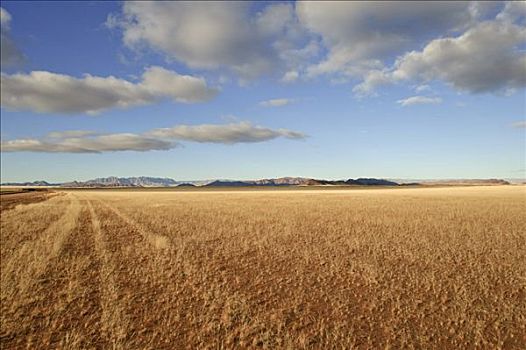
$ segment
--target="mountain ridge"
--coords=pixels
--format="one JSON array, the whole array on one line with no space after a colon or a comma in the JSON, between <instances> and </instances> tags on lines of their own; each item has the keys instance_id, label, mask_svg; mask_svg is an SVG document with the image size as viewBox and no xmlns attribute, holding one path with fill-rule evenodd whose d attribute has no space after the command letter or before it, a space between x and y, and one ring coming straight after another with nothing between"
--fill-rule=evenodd
<instances>
[{"instance_id":1,"label":"mountain ridge","mask_svg":"<svg viewBox=\"0 0 526 350\"><path fill-rule=\"evenodd\" d=\"M396 181L388 179L378 178L365 178L334 180L330 180L299 177L289 177L269 178L254 180L225 180L187 181L178 181L171 178L163 177L149 177L145 176L133 177L122 177L110 176L97 178L85 181L75 181L59 183L51 183L43 180L30 182L20 182L2 183L3 186L47 187L79 188L108 187L174 187L178 186L187 187L244 187L248 186L265 187L300 186L396 186L419 185L474 185L478 184L493 185L500 185L511 184L507 181L502 179L460 179L438 180L416 180L409 183L402 181Z\"/></svg>"},{"instance_id":2,"label":"mountain ridge","mask_svg":"<svg viewBox=\"0 0 526 350\"><path fill-rule=\"evenodd\" d=\"M121 177L109 176L111 177L97 178L81 182L75 181L61 184L61 187L169 187L176 186L178 182L170 178L148 177L144 176L136 177Z\"/></svg>"}]
</instances>

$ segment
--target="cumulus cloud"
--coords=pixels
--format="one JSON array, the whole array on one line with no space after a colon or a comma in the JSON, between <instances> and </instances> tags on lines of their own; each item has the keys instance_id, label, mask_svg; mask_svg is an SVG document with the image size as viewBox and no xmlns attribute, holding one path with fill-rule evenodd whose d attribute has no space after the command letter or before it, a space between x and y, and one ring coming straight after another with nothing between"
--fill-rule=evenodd
<instances>
[{"instance_id":1,"label":"cumulus cloud","mask_svg":"<svg viewBox=\"0 0 526 350\"><path fill-rule=\"evenodd\" d=\"M260 33L269 36L276 35L281 35L283 30L287 26L294 25L294 9L292 5L288 3L275 3L266 7L259 13L257 15L255 22Z\"/></svg>"},{"instance_id":2,"label":"cumulus cloud","mask_svg":"<svg viewBox=\"0 0 526 350\"><path fill-rule=\"evenodd\" d=\"M296 101L295 99L281 98L277 98L279 99L272 99L260 102L259 105L265 107L278 107L287 105L292 103Z\"/></svg>"},{"instance_id":3,"label":"cumulus cloud","mask_svg":"<svg viewBox=\"0 0 526 350\"><path fill-rule=\"evenodd\" d=\"M457 90L473 93L509 93L526 86L526 53L521 48L526 42L526 26L519 24L525 21L525 16L519 17L515 14L501 15L508 12L510 7L516 7L506 5L505 9L498 14L494 20L489 20L477 23L460 35L435 39L427 43L421 51L411 51L398 57L391 68L372 69L366 72L361 83L356 85L352 90L358 95L371 95L380 86L394 83L411 82L425 83L435 80L443 81ZM518 23L509 22L509 18L517 19Z\"/></svg>"},{"instance_id":4,"label":"cumulus cloud","mask_svg":"<svg viewBox=\"0 0 526 350\"><path fill-rule=\"evenodd\" d=\"M423 85L419 85L415 87L415 91L418 92L423 92L431 90L431 87L430 86L426 84L421 84Z\"/></svg>"},{"instance_id":5,"label":"cumulus cloud","mask_svg":"<svg viewBox=\"0 0 526 350\"><path fill-rule=\"evenodd\" d=\"M511 22L520 21L520 24L524 25L526 20L526 1L522 0L523 1L510 1L506 2L504 9L497 15L497 19Z\"/></svg>"},{"instance_id":6,"label":"cumulus cloud","mask_svg":"<svg viewBox=\"0 0 526 350\"><path fill-rule=\"evenodd\" d=\"M414 96L413 96L405 99L398 100L397 103L405 107L408 106L416 105L421 104L438 104L442 102L442 99L439 97Z\"/></svg>"},{"instance_id":7,"label":"cumulus cloud","mask_svg":"<svg viewBox=\"0 0 526 350\"><path fill-rule=\"evenodd\" d=\"M374 95L377 87L396 82L416 81L421 84L433 80L442 80L457 90L473 93L490 92L507 92L526 86L526 55L522 47L526 42L526 2L345 2L321 2L299 1L295 9L301 22L313 33L319 35L328 52L325 58L306 69L309 76L325 74L337 75L339 80L362 80L352 89L357 96ZM415 46L424 48L416 51Z\"/></svg>"},{"instance_id":8,"label":"cumulus cloud","mask_svg":"<svg viewBox=\"0 0 526 350\"><path fill-rule=\"evenodd\" d=\"M188 103L192 103L208 101L216 95L219 90L208 87L204 78L200 78L188 75L181 75L175 72L167 70L163 68L154 66L147 69L143 75L143 81L140 85L154 95L170 97L178 102Z\"/></svg>"},{"instance_id":9,"label":"cumulus cloud","mask_svg":"<svg viewBox=\"0 0 526 350\"><path fill-rule=\"evenodd\" d=\"M526 6L524 1L496 2L443 1L417 2L303 1L265 4L255 10L249 2L124 2L121 13L108 16L107 26L121 30L124 44L134 50L149 48L161 53L170 59L185 63L189 68L204 69L226 69L237 74L242 82L267 74L273 74L284 83L327 74L332 82L358 82L352 91L359 96L374 94L377 87L391 83L425 84L431 80L444 81L457 90L472 92L491 92L508 91L524 86L524 42L526 22Z\"/></svg>"},{"instance_id":10,"label":"cumulus cloud","mask_svg":"<svg viewBox=\"0 0 526 350\"><path fill-rule=\"evenodd\" d=\"M291 70L291 71L286 72L283 76L281 80L284 83L291 83L295 81L299 78L299 72L295 70Z\"/></svg>"},{"instance_id":11,"label":"cumulus cloud","mask_svg":"<svg viewBox=\"0 0 526 350\"><path fill-rule=\"evenodd\" d=\"M87 74L81 78L44 71L34 71L28 74L19 73L10 75L1 73L1 106L13 110L28 110L40 113L52 113L71 114L82 113L95 114L110 108L126 108L132 106L154 103L164 98L169 98L176 102L189 103L207 101L214 97L218 91L207 86L206 81L202 78L180 74L158 67L154 66L146 69L142 76L142 82L136 83L111 76L107 77L98 77Z\"/></svg>"},{"instance_id":12,"label":"cumulus cloud","mask_svg":"<svg viewBox=\"0 0 526 350\"><path fill-rule=\"evenodd\" d=\"M24 62L25 58L10 36L10 25L12 18L10 14L5 9L0 7L0 63L2 67L7 66L13 66Z\"/></svg>"},{"instance_id":13,"label":"cumulus cloud","mask_svg":"<svg viewBox=\"0 0 526 350\"><path fill-rule=\"evenodd\" d=\"M256 76L270 70L272 58L263 46L260 38L253 25L248 20L248 4L241 2L204 2L200 3L178 2L124 2L123 7L123 17L119 20L114 20L115 24L123 30L123 40L126 45L133 48L145 44L174 58L185 63L192 68L217 68L221 66L227 66L245 76Z\"/></svg>"},{"instance_id":14,"label":"cumulus cloud","mask_svg":"<svg viewBox=\"0 0 526 350\"><path fill-rule=\"evenodd\" d=\"M518 121L512 124L513 127L516 128L526 128L526 120L521 120L523 121Z\"/></svg>"},{"instance_id":15,"label":"cumulus cloud","mask_svg":"<svg viewBox=\"0 0 526 350\"><path fill-rule=\"evenodd\" d=\"M21 152L25 151L32 152L61 153L96 153L122 151L136 151L167 150L176 147L176 143L169 141L146 137L139 135L127 133L121 133L117 134L112 134L93 136L88 134L82 137L70 137L55 139L46 139L42 140L36 139L21 139L2 141L1 148L1 152Z\"/></svg>"},{"instance_id":16,"label":"cumulus cloud","mask_svg":"<svg viewBox=\"0 0 526 350\"><path fill-rule=\"evenodd\" d=\"M12 19L12 18L8 11L1 7L0 8L0 26L4 28L9 28L10 23Z\"/></svg>"},{"instance_id":17,"label":"cumulus cloud","mask_svg":"<svg viewBox=\"0 0 526 350\"><path fill-rule=\"evenodd\" d=\"M353 87L353 91L357 97L362 97L376 94L374 93L375 89L379 86L388 84L392 83L392 78L390 74L387 70L375 70L373 69L364 74L363 81Z\"/></svg>"},{"instance_id":18,"label":"cumulus cloud","mask_svg":"<svg viewBox=\"0 0 526 350\"><path fill-rule=\"evenodd\" d=\"M258 31L270 40L271 46L275 54L278 58L275 63L275 69L279 69L283 82L291 82L297 79L300 71L304 71L309 65L311 60L317 57L322 49L317 39L312 37L304 26L299 21L292 3L273 3L264 8L257 16L257 21Z\"/></svg>"},{"instance_id":19,"label":"cumulus cloud","mask_svg":"<svg viewBox=\"0 0 526 350\"><path fill-rule=\"evenodd\" d=\"M310 75L316 75L330 73L336 73L354 76L363 74L364 63L371 65L381 65L382 60L398 55L432 37L470 22L474 12L469 10L469 2L381 2L337 1L331 2L299 1L296 6L296 11L300 20L310 31L319 35L328 50L328 54L324 60L311 66L309 70Z\"/></svg>"},{"instance_id":20,"label":"cumulus cloud","mask_svg":"<svg viewBox=\"0 0 526 350\"><path fill-rule=\"evenodd\" d=\"M285 129L279 129L275 130L268 128L253 125L249 122L240 122L231 124L219 125L207 124L194 126L182 125L169 128L162 128L153 130L147 133L147 135L162 138L170 138L178 140L191 141L203 143L221 143L225 144L261 142L281 137L292 139L302 139L307 136L302 133Z\"/></svg>"},{"instance_id":21,"label":"cumulus cloud","mask_svg":"<svg viewBox=\"0 0 526 350\"><path fill-rule=\"evenodd\" d=\"M305 33L296 18L293 5L284 3L268 5L256 13L250 10L250 3L239 1L217 2L124 2L121 14L108 16L107 23L108 27L122 30L123 41L126 46L135 50L147 47L162 53L170 58L185 63L189 68L208 69L226 68L237 74L243 79L251 79L280 70L285 66L298 62L284 62L283 56L301 56L302 53L294 43L301 41Z\"/></svg>"},{"instance_id":22,"label":"cumulus cloud","mask_svg":"<svg viewBox=\"0 0 526 350\"><path fill-rule=\"evenodd\" d=\"M253 125L247 121L222 125L205 124L201 125L180 125L168 128L154 129L140 134L128 133L103 134L91 131L75 130L52 132L42 139L30 138L2 141L0 148L2 152L25 152L70 153L96 153L122 151L137 151L141 152L155 150L167 150L177 147L180 141L187 141L203 143L212 143L227 144L263 142L281 137L292 139L302 139L307 137L302 133L285 129L272 129Z\"/></svg>"},{"instance_id":23,"label":"cumulus cloud","mask_svg":"<svg viewBox=\"0 0 526 350\"><path fill-rule=\"evenodd\" d=\"M427 44L422 51L411 51L397 60L392 77L396 80L416 79L426 81L437 79L443 80L457 89L474 93L502 91L508 89L518 88L526 86L526 54L518 48L526 42L526 27L505 21L496 20L483 22L470 29L458 37L436 39Z\"/></svg>"}]
</instances>

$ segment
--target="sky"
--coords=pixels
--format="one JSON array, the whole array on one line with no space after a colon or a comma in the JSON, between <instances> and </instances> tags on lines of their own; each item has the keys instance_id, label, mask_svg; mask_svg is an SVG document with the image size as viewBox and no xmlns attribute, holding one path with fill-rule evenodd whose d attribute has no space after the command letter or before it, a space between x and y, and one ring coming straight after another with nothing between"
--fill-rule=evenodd
<instances>
[{"instance_id":1,"label":"sky","mask_svg":"<svg viewBox=\"0 0 526 350\"><path fill-rule=\"evenodd\" d=\"M367 177L417 179L475 178L526 178L526 2L225 2L30 2L1 1L1 182L45 180L53 183L109 176L144 176L169 177L178 180L222 179L254 179L293 176L332 179Z\"/></svg>"}]
</instances>

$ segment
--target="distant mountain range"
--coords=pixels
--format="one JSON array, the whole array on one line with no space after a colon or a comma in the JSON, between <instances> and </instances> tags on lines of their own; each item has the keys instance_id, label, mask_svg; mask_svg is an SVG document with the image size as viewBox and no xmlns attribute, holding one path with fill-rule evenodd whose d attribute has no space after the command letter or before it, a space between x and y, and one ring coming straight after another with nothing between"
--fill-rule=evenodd
<instances>
[{"instance_id":1,"label":"distant mountain range","mask_svg":"<svg viewBox=\"0 0 526 350\"><path fill-rule=\"evenodd\" d=\"M425 185L439 185L443 184L450 185L475 185L479 184L494 185L506 185L512 183L516 181L509 181L501 179L487 179L483 180L477 179L450 179L448 180L424 180L416 181L420 184ZM516 182L516 183L520 183L521 182Z\"/></svg>"},{"instance_id":2,"label":"distant mountain range","mask_svg":"<svg viewBox=\"0 0 526 350\"><path fill-rule=\"evenodd\" d=\"M173 187L177 186L186 187L204 186L207 187L235 187L258 186L372 186L396 186L419 185L475 185L479 184L492 185L500 185L509 184L508 181L500 179L468 179L446 180L403 180L395 181L383 179L371 178L364 178L341 180L328 180L297 177L286 177L270 179L250 180L220 180L198 181L179 181L169 178L145 177L112 177L98 178L86 181L77 181L61 183L51 183L44 181L40 181L17 183L4 183L3 186L50 187L80 188L89 187Z\"/></svg>"},{"instance_id":3,"label":"distant mountain range","mask_svg":"<svg viewBox=\"0 0 526 350\"><path fill-rule=\"evenodd\" d=\"M79 182L75 181L61 184L61 187L168 187L177 186L178 182L170 178L142 177L135 177L121 178L111 176L113 177L99 178L83 182Z\"/></svg>"},{"instance_id":4,"label":"distant mountain range","mask_svg":"<svg viewBox=\"0 0 526 350\"><path fill-rule=\"evenodd\" d=\"M31 182L25 182L7 183L3 183L0 185L5 186L14 186L33 187L53 187L62 185L59 183L51 183L44 181L35 181Z\"/></svg>"},{"instance_id":5,"label":"distant mountain range","mask_svg":"<svg viewBox=\"0 0 526 350\"><path fill-rule=\"evenodd\" d=\"M323 180L308 178L302 178L284 177L285 178L255 180L251 181L231 181L217 180L204 185L208 187L219 186L231 187L246 186L310 186L333 185L345 186L349 185L368 186L397 186L398 183L382 179L366 178L361 178L354 180L352 179L331 181L333 180Z\"/></svg>"}]
</instances>

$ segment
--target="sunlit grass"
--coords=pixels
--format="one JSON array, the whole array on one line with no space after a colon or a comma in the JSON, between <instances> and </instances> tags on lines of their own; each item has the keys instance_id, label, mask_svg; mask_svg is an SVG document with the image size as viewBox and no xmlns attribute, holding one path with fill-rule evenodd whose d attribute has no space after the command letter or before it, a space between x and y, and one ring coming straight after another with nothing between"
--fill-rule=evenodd
<instances>
[{"instance_id":1,"label":"sunlit grass","mask_svg":"<svg viewBox=\"0 0 526 350\"><path fill-rule=\"evenodd\" d=\"M109 348L305 348L524 348L526 329L526 188L522 186L354 190L197 192L77 191L42 202L2 212L2 348L30 347Z\"/></svg>"}]
</instances>

